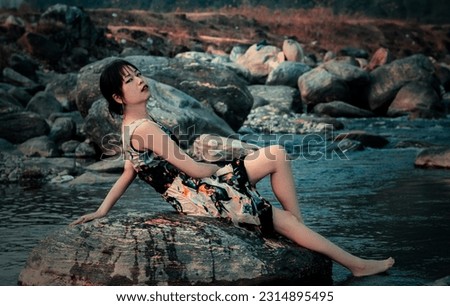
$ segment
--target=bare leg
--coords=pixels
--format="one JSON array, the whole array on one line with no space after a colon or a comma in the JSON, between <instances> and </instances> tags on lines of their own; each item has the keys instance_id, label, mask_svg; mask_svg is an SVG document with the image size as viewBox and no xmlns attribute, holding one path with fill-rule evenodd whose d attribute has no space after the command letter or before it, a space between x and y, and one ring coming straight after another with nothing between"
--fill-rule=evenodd
<instances>
[{"instance_id":1,"label":"bare leg","mask_svg":"<svg viewBox=\"0 0 450 306\"><path fill-rule=\"evenodd\" d=\"M299 245L309 249L323 254L350 270L354 276L366 276L380 273L385 271L392 267L394 263L394 259L390 257L390 258L383 260L369 260L360 258L349 253L317 233L310 229L289 212L273 207L273 215L274 227L277 232L293 241Z\"/></svg>"},{"instance_id":2,"label":"bare leg","mask_svg":"<svg viewBox=\"0 0 450 306\"><path fill-rule=\"evenodd\" d=\"M272 145L274 146L265 147L245 157L245 166L250 182L254 185L263 178L270 175L272 189L277 199L286 211L291 212L299 221L303 223L297 196L294 179L292 173L290 162L285 150L280 145Z\"/></svg>"},{"instance_id":3,"label":"bare leg","mask_svg":"<svg viewBox=\"0 0 450 306\"><path fill-rule=\"evenodd\" d=\"M383 260L369 260L360 258L349 253L317 233L313 231L303 224L303 220L301 215L293 177L289 161L286 153L282 147L276 145L261 149L249 155L245 159L245 165L250 182L255 185L259 181L266 176L270 174L272 187L274 193L284 209L284 210L273 207L273 217L274 227L277 232L293 241L299 245L309 249L323 254L347 268L356 276L364 276L371 275L383 272L389 269L394 264L394 260L390 258Z\"/></svg>"}]
</instances>

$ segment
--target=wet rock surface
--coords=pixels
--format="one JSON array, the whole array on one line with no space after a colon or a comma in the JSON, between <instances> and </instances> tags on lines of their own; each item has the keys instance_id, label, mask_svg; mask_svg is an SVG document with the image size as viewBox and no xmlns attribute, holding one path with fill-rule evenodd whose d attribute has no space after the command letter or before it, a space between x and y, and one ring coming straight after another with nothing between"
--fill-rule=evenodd
<instances>
[{"instance_id":1,"label":"wet rock surface","mask_svg":"<svg viewBox=\"0 0 450 306\"><path fill-rule=\"evenodd\" d=\"M263 238L257 232L235 226L214 218L185 216L173 213L154 213L141 216L131 215L118 218L113 217L97 220L92 223L64 228L45 238L31 253L26 264L19 277L19 284L24 285L303 285L331 285L331 261L323 256L300 247L281 237Z\"/></svg>"}]
</instances>

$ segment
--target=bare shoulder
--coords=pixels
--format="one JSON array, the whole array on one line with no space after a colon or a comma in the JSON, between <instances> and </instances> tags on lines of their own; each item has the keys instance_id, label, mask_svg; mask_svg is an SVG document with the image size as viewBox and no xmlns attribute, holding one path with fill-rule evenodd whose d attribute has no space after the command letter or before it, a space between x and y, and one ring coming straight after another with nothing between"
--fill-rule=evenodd
<instances>
[{"instance_id":1,"label":"bare shoulder","mask_svg":"<svg viewBox=\"0 0 450 306\"><path fill-rule=\"evenodd\" d=\"M155 148L156 149L162 145L160 144L167 142L166 137L167 139L167 134L162 130L158 124L147 119L146 121L139 125L135 130L131 138L131 141L134 148L138 150L151 150L155 152Z\"/></svg>"}]
</instances>

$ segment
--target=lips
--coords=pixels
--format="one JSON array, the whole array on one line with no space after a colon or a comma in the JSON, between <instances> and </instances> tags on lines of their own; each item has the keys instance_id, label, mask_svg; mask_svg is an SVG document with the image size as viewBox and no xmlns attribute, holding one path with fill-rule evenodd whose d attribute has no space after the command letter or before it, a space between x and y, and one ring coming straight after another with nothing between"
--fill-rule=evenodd
<instances>
[{"instance_id":1,"label":"lips","mask_svg":"<svg viewBox=\"0 0 450 306\"><path fill-rule=\"evenodd\" d=\"M148 85L144 85L141 90L141 92L147 91L148 89Z\"/></svg>"}]
</instances>

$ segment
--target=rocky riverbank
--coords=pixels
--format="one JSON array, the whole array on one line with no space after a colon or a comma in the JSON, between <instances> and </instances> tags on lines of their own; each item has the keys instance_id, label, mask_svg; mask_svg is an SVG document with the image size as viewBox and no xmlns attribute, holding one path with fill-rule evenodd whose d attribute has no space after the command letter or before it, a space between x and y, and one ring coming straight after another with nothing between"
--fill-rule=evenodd
<instances>
[{"instance_id":1,"label":"rocky riverbank","mask_svg":"<svg viewBox=\"0 0 450 306\"><path fill-rule=\"evenodd\" d=\"M319 49L313 42L303 42L294 36L277 38L267 27L264 35L249 34L246 39L219 37L213 42L212 36L187 34L183 41L180 31L176 37L169 29L210 28L219 36L220 30L216 27L239 21L238 29L244 33L249 29L258 30L262 25L241 16L209 15L210 19L199 19L200 14L160 14L106 10L85 11L76 7L55 5L42 12L3 12L0 30L2 75L0 81L0 182L5 183L33 184L78 182L85 183L109 181L109 174L120 172L120 119L110 115L98 89L98 77L102 67L115 58L122 57L136 64L148 78L152 96L148 104L154 117L175 130L184 148L198 159L205 159L211 146L195 140L201 135L213 134L233 140L245 134L265 133L282 134L322 134L331 130L336 146L345 141L348 148L379 147L381 135L375 135L377 140L372 145L364 131L348 131L339 136L339 131L345 128L339 118L393 117L408 116L410 120L443 118L447 116L449 107L450 71L448 64L448 50L435 58L423 51L400 57L399 47L393 45L369 51L361 47L343 47L336 51ZM418 166L448 167L449 148L436 148L425 158L439 156L440 162L424 162L424 156L417 162ZM109 166L90 164L107 159L116 161ZM145 17L155 24L142 26ZM116 18L122 18L124 23L114 23Z\"/></svg>"}]
</instances>

